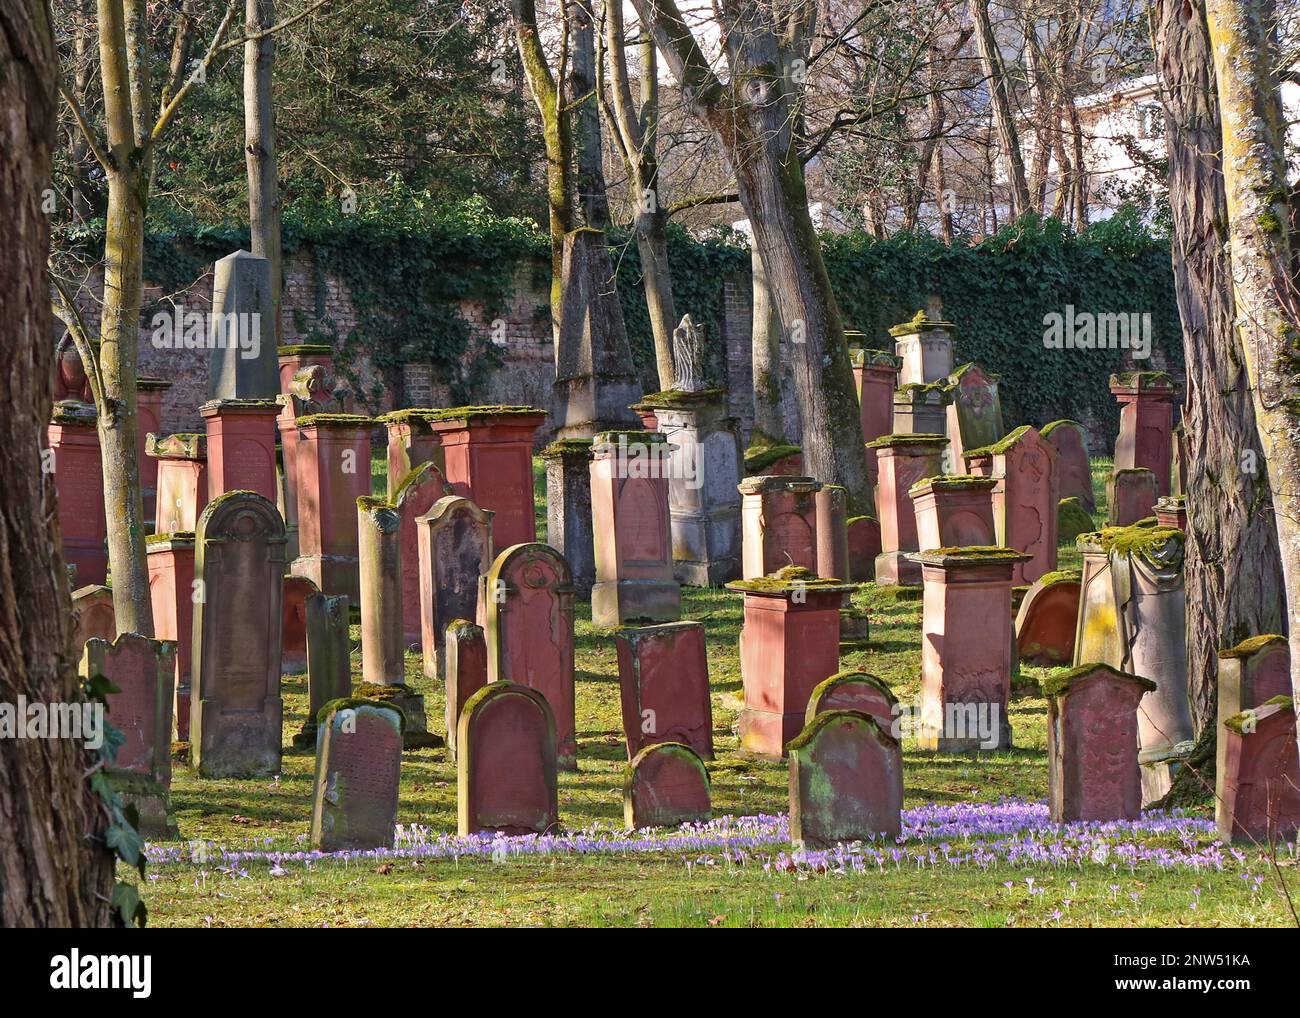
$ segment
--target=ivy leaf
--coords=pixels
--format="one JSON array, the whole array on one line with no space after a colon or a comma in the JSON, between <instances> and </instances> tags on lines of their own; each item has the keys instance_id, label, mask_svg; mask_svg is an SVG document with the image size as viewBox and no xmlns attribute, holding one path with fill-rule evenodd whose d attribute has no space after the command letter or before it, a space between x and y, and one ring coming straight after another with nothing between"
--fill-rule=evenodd
<instances>
[{"instance_id":1,"label":"ivy leaf","mask_svg":"<svg viewBox=\"0 0 1300 1018\"><path fill-rule=\"evenodd\" d=\"M108 829L105 836L105 840L108 847L116 852L119 858L130 865L136 866L142 858L144 843L135 827L129 825L115 824Z\"/></svg>"},{"instance_id":2,"label":"ivy leaf","mask_svg":"<svg viewBox=\"0 0 1300 1018\"><path fill-rule=\"evenodd\" d=\"M144 928L147 921L147 909L140 897L139 890L136 885L124 882L119 882L114 885L111 900L111 907L117 914L123 926Z\"/></svg>"}]
</instances>

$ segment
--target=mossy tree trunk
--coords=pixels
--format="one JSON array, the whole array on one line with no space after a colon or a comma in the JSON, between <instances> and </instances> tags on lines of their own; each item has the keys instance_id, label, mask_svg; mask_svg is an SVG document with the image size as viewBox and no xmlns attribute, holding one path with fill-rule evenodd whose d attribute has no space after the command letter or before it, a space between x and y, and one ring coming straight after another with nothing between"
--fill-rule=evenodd
<instances>
[{"instance_id":1,"label":"mossy tree trunk","mask_svg":"<svg viewBox=\"0 0 1300 1018\"><path fill-rule=\"evenodd\" d=\"M781 372L781 325L758 249L755 243L751 248L752 276L751 350L754 423L750 442L754 445L788 443L788 436L784 418Z\"/></svg>"},{"instance_id":2,"label":"mossy tree trunk","mask_svg":"<svg viewBox=\"0 0 1300 1018\"><path fill-rule=\"evenodd\" d=\"M46 266L49 249L49 222L42 210L42 192L48 187L55 136L58 68L49 9L44 0L15 0L0 7L0 230L6 244L0 275L0 356L5 366L5 410L0 415L0 689L0 702L15 704L20 695L45 704L77 702L81 699L71 645L71 608L51 479L42 469L43 436L50 414L50 315ZM0 739L0 920L2 927L108 927L114 863L101 838L102 819L84 777L91 763L81 743L68 738Z\"/></svg>"}]
</instances>

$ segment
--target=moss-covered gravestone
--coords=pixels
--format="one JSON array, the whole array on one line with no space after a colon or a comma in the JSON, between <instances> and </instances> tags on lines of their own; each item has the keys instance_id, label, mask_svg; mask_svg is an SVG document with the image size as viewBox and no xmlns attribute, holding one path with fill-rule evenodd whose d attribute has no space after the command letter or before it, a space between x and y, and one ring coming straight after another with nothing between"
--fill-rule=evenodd
<instances>
[{"instance_id":1,"label":"moss-covered gravestone","mask_svg":"<svg viewBox=\"0 0 1300 1018\"><path fill-rule=\"evenodd\" d=\"M1096 527L1093 518L1085 509L1077 497L1067 497L1059 500L1057 513L1058 523L1058 546L1073 546L1080 536L1093 531Z\"/></svg>"},{"instance_id":2,"label":"moss-covered gravestone","mask_svg":"<svg viewBox=\"0 0 1300 1018\"><path fill-rule=\"evenodd\" d=\"M1090 461L1087 448L1087 435L1082 425L1077 421L1062 419L1046 424L1041 430L1041 435L1057 449L1060 481L1060 497L1064 499L1075 498L1087 513L1092 513L1096 508Z\"/></svg>"},{"instance_id":3,"label":"moss-covered gravestone","mask_svg":"<svg viewBox=\"0 0 1300 1018\"><path fill-rule=\"evenodd\" d=\"M897 700L888 686L878 677L859 671L841 671L819 683L810 695L805 716L805 724L809 723L818 715L830 710L855 710L872 716L883 731L894 733Z\"/></svg>"},{"instance_id":4,"label":"moss-covered gravestone","mask_svg":"<svg viewBox=\"0 0 1300 1018\"><path fill-rule=\"evenodd\" d=\"M463 836L485 832L512 834L544 833L558 822L556 723L545 697L537 691L505 680L490 683L469 698L461 713L457 735L458 797L458 832Z\"/></svg>"},{"instance_id":5,"label":"moss-covered gravestone","mask_svg":"<svg viewBox=\"0 0 1300 1018\"><path fill-rule=\"evenodd\" d=\"M646 746L634 756L625 769L624 792L624 817L626 827L631 830L658 827L673 827L685 823L703 823L711 818L710 780L704 762L694 750L684 744L672 742L661 742Z\"/></svg>"},{"instance_id":6,"label":"moss-covered gravestone","mask_svg":"<svg viewBox=\"0 0 1300 1018\"><path fill-rule=\"evenodd\" d=\"M765 475L747 478L737 486L741 495L742 547L742 578L749 579L765 576L788 564L817 571L817 520L815 496L823 485L811 477Z\"/></svg>"},{"instance_id":7,"label":"moss-covered gravestone","mask_svg":"<svg viewBox=\"0 0 1300 1018\"><path fill-rule=\"evenodd\" d=\"M875 578L875 561L881 550L881 528L878 520L873 517L862 515L848 518L846 526L849 554L849 574L845 579L855 583L872 582ZM869 452L869 461L875 463L875 457Z\"/></svg>"},{"instance_id":8,"label":"moss-covered gravestone","mask_svg":"<svg viewBox=\"0 0 1300 1018\"><path fill-rule=\"evenodd\" d=\"M1110 526L1129 526L1152 515L1158 498L1156 476L1150 469L1144 468L1116 469L1107 480L1108 522Z\"/></svg>"},{"instance_id":9,"label":"moss-covered gravestone","mask_svg":"<svg viewBox=\"0 0 1300 1018\"><path fill-rule=\"evenodd\" d=\"M926 551L949 547L988 546L996 542L992 503L992 493L998 482L995 478L964 475L942 475L923 479L910 487L908 493L915 510L918 550Z\"/></svg>"},{"instance_id":10,"label":"moss-covered gravestone","mask_svg":"<svg viewBox=\"0 0 1300 1018\"><path fill-rule=\"evenodd\" d=\"M1076 572L1059 571L1046 574L1034 583L1021 601L1015 623L1017 647L1021 663L1050 666L1069 665L1073 660L1081 591L1080 574Z\"/></svg>"},{"instance_id":11,"label":"moss-covered gravestone","mask_svg":"<svg viewBox=\"0 0 1300 1018\"><path fill-rule=\"evenodd\" d=\"M402 711L390 704L362 699L341 699L325 705L318 716L316 761L311 832L312 845L323 851L364 850L393 847L398 802L403 722Z\"/></svg>"},{"instance_id":12,"label":"moss-covered gravestone","mask_svg":"<svg viewBox=\"0 0 1300 1018\"><path fill-rule=\"evenodd\" d=\"M443 647L445 679L445 722L449 755L454 758L457 750L455 739L463 707L470 697L487 683L487 646L484 631L480 626L464 619L454 619L446 628Z\"/></svg>"},{"instance_id":13,"label":"moss-covered gravestone","mask_svg":"<svg viewBox=\"0 0 1300 1018\"><path fill-rule=\"evenodd\" d=\"M1131 371L1110 376L1110 390L1120 404L1120 430L1116 441L1114 463L1116 471L1132 468L1148 468L1155 476L1158 495L1170 494L1172 452L1172 426L1174 387L1172 378L1167 373L1148 371Z\"/></svg>"},{"instance_id":14,"label":"moss-covered gravestone","mask_svg":"<svg viewBox=\"0 0 1300 1018\"><path fill-rule=\"evenodd\" d=\"M1021 551L1028 559L1017 565L1013 573L1013 583L1018 586L1031 584L1045 573L1055 570L1057 563L1057 516L1059 505L1059 471L1057 450L1034 428L1026 425L1015 429L996 444L967 451L965 457L969 474L998 479L991 496L998 545Z\"/></svg>"},{"instance_id":15,"label":"moss-covered gravestone","mask_svg":"<svg viewBox=\"0 0 1300 1018\"><path fill-rule=\"evenodd\" d=\"M422 571L419 567L419 539L420 523L442 498L454 495L434 462L427 461L416 466L403 477L390 501L399 517L399 535L400 557L404 565L402 575L402 640L406 647L421 647L423 637L421 621L421 591Z\"/></svg>"},{"instance_id":16,"label":"moss-covered gravestone","mask_svg":"<svg viewBox=\"0 0 1300 1018\"><path fill-rule=\"evenodd\" d=\"M1262 846L1292 841L1300 828L1300 764L1296 750L1296 716L1292 699L1288 696L1276 696L1258 707L1227 718L1217 736L1225 743L1223 771L1217 775L1218 821L1220 837L1235 842L1249 842Z\"/></svg>"},{"instance_id":17,"label":"moss-covered gravestone","mask_svg":"<svg viewBox=\"0 0 1300 1018\"><path fill-rule=\"evenodd\" d=\"M955 330L952 323L930 318L926 311L920 309L913 318L890 328L890 333L895 343L895 352L900 361L899 384L918 383L934 383L944 380L953 370L953 334Z\"/></svg>"},{"instance_id":18,"label":"moss-covered gravestone","mask_svg":"<svg viewBox=\"0 0 1300 1018\"><path fill-rule=\"evenodd\" d=\"M875 583L883 585L919 586L921 582L920 568L908 558L909 553L919 550L916 514L909 490L920 481L943 473L943 455L948 440L941 434L899 434L884 436L868 444L868 455L877 455L879 469L876 499L880 533L881 549L874 566Z\"/></svg>"},{"instance_id":19,"label":"moss-covered gravestone","mask_svg":"<svg viewBox=\"0 0 1300 1018\"><path fill-rule=\"evenodd\" d=\"M946 380L947 413L947 433L950 440L954 465L962 463L964 450L991 445L1001 439L1006 434L1000 402L999 389L1000 376L986 371L974 362L962 365L949 374Z\"/></svg>"},{"instance_id":20,"label":"moss-covered gravestone","mask_svg":"<svg viewBox=\"0 0 1300 1018\"><path fill-rule=\"evenodd\" d=\"M869 715L853 710L832 710L819 713L789 745L790 840L807 848L826 848L838 843L897 838L900 833L903 792L902 756L898 742Z\"/></svg>"},{"instance_id":21,"label":"moss-covered gravestone","mask_svg":"<svg viewBox=\"0 0 1300 1018\"><path fill-rule=\"evenodd\" d=\"M350 630L349 604L346 595L331 596L315 591L308 595L304 603L309 706L307 718L300 733L294 736L293 745L302 748L315 746L318 714L325 705L335 700L349 698L351 694Z\"/></svg>"}]
</instances>

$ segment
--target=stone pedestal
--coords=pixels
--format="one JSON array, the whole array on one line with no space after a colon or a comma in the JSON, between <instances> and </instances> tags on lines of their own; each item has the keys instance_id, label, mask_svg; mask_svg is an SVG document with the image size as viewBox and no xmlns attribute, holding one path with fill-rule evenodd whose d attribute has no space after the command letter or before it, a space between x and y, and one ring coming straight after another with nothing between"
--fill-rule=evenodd
<instances>
[{"instance_id":1,"label":"stone pedestal","mask_svg":"<svg viewBox=\"0 0 1300 1018\"><path fill-rule=\"evenodd\" d=\"M680 586L673 577L673 549L668 507L668 447L665 435L655 432L603 432L594 438L591 477L596 582L592 590L592 617L594 625L612 628L629 621L670 622L680 618Z\"/></svg>"},{"instance_id":2,"label":"stone pedestal","mask_svg":"<svg viewBox=\"0 0 1300 1018\"><path fill-rule=\"evenodd\" d=\"M910 556L922 566L924 583L922 647L921 714L918 738L921 748L946 752L1004 749L1011 747L1012 735L1007 707L1014 664L1011 597L1013 568L1026 557L1009 548L970 548L916 553Z\"/></svg>"},{"instance_id":3,"label":"stone pedestal","mask_svg":"<svg viewBox=\"0 0 1300 1018\"><path fill-rule=\"evenodd\" d=\"M823 485L811 477L766 475L747 478L737 486L741 495L742 545L742 575L746 580L764 577L790 564L816 572L817 566L817 519L815 495Z\"/></svg>"},{"instance_id":4,"label":"stone pedestal","mask_svg":"<svg viewBox=\"0 0 1300 1018\"><path fill-rule=\"evenodd\" d=\"M855 385L859 400L859 413L864 443L868 443L893 432L894 396L898 375L898 359L885 351L868 349L853 349L851 355ZM873 455L868 455L868 473L873 486L876 482L877 464Z\"/></svg>"},{"instance_id":5,"label":"stone pedestal","mask_svg":"<svg viewBox=\"0 0 1300 1018\"><path fill-rule=\"evenodd\" d=\"M146 446L147 455L157 460L157 501L154 532L159 534L193 532L208 500L206 437L200 434L177 434L166 436L150 434Z\"/></svg>"},{"instance_id":6,"label":"stone pedestal","mask_svg":"<svg viewBox=\"0 0 1300 1018\"><path fill-rule=\"evenodd\" d=\"M575 593L582 597L589 597L596 578L592 509L591 469L592 443L590 439L575 438L558 441L546 447L541 454L546 464L547 524L548 543L565 557L572 572Z\"/></svg>"},{"instance_id":7,"label":"stone pedestal","mask_svg":"<svg viewBox=\"0 0 1300 1018\"><path fill-rule=\"evenodd\" d=\"M192 623L195 599L195 554L194 533L161 534L149 539L146 549L152 612L155 638L175 643L174 675L169 694L174 703L175 739L183 742L189 739L191 688Z\"/></svg>"},{"instance_id":8,"label":"stone pedestal","mask_svg":"<svg viewBox=\"0 0 1300 1018\"><path fill-rule=\"evenodd\" d=\"M881 551L875 561L875 582L879 585L920 586L921 568L906 557L908 553L919 549L915 510L909 492L913 485L926 478L943 474L942 459L948 441L942 434L894 434L869 443L868 449L875 451L879 466L879 481L877 487L877 516L880 527Z\"/></svg>"},{"instance_id":9,"label":"stone pedestal","mask_svg":"<svg viewBox=\"0 0 1300 1018\"><path fill-rule=\"evenodd\" d=\"M273 400L279 392L279 370L276 341L275 310L269 263L265 259L241 250L216 261L214 271L208 387L208 400Z\"/></svg>"},{"instance_id":10,"label":"stone pedestal","mask_svg":"<svg viewBox=\"0 0 1300 1018\"><path fill-rule=\"evenodd\" d=\"M291 385L300 372L306 369L317 366L321 367L327 376L333 375L333 348L327 344L304 344L281 345L277 349L277 356L279 383L279 393L284 394L289 393Z\"/></svg>"},{"instance_id":11,"label":"stone pedestal","mask_svg":"<svg viewBox=\"0 0 1300 1018\"><path fill-rule=\"evenodd\" d=\"M1172 424L1174 385L1170 376L1162 372L1129 372L1110 376L1110 390L1120 404L1120 431L1115 445L1114 469L1147 468L1155 474L1158 495L1170 494L1172 451Z\"/></svg>"},{"instance_id":12,"label":"stone pedestal","mask_svg":"<svg viewBox=\"0 0 1300 1018\"><path fill-rule=\"evenodd\" d=\"M1115 527L1127 527L1153 515L1158 496L1158 483L1152 471L1146 468L1128 468L1114 471L1106 481L1108 504L1107 510L1108 524Z\"/></svg>"},{"instance_id":13,"label":"stone pedestal","mask_svg":"<svg viewBox=\"0 0 1300 1018\"><path fill-rule=\"evenodd\" d=\"M926 551L957 547L990 546L996 543L992 504L992 492L997 483L996 479L964 475L952 475L926 478L911 486L907 491L914 507L919 550Z\"/></svg>"},{"instance_id":14,"label":"stone pedestal","mask_svg":"<svg viewBox=\"0 0 1300 1018\"><path fill-rule=\"evenodd\" d=\"M952 335L955 330L951 323L932 319L923 311L919 311L910 321L891 327L889 331L895 342L895 352L901 362L898 380L900 386L915 383L929 384L943 380L953 371L953 356Z\"/></svg>"},{"instance_id":15,"label":"stone pedestal","mask_svg":"<svg viewBox=\"0 0 1300 1018\"><path fill-rule=\"evenodd\" d=\"M1047 424L1041 430L1041 436L1057 449L1061 499L1077 498L1084 509L1091 514L1096 508L1090 461L1087 446L1087 435L1082 425L1077 421L1062 419Z\"/></svg>"},{"instance_id":16,"label":"stone pedestal","mask_svg":"<svg viewBox=\"0 0 1300 1018\"><path fill-rule=\"evenodd\" d=\"M536 537L533 491L532 453L536 431L546 416L544 412L532 407L474 407L446 409L430 420L431 429L441 436L445 460L445 476L456 494L472 499L480 508L494 512L494 541L502 549L515 544L534 542Z\"/></svg>"},{"instance_id":17,"label":"stone pedestal","mask_svg":"<svg viewBox=\"0 0 1300 1018\"><path fill-rule=\"evenodd\" d=\"M1187 513L1185 496L1179 495L1169 495L1157 499L1154 509L1158 526L1174 528L1187 533Z\"/></svg>"},{"instance_id":18,"label":"stone pedestal","mask_svg":"<svg viewBox=\"0 0 1300 1018\"><path fill-rule=\"evenodd\" d=\"M671 392L648 398L637 407L654 407L659 432L665 435L671 447L668 457L669 503L675 577L682 583L700 586L717 586L741 576L741 542L740 499L736 489L742 475L740 441L733 418L729 417L723 390L707 390L695 393Z\"/></svg>"},{"instance_id":19,"label":"stone pedestal","mask_svg":"<svg viewBox=\"0 0 1300 1018\"><path fill-rule=\"evenodd\" d=\"M55 405L47 433L54 484L58 500L58 514L64 561L76 567L77 582L81 584L103 584L107 577L108 560L105 542L107 537L101 455L94 407L84 404L66 401Z\"/></svg>"},{"instance_id":20,"label":"stone pedestal","mask_svg":"<svg viewBox=\"0 0 1300 1018\"><path fill-rule=\"evenodd\" d=\"M158 464L157 460L147 454L148 435L162 433L162 405L166 391L171 388L172 383L159 378L141 377L137 379L137 452L145 519L155 518Z\"/></svg>"},{"instance_id":21,"label":"stone pedestal","mask_svg":"<svg viewBox=\"0 0 1300 1018\"><path fill-rule=\"evenodd\" d=\"M839 671L840 610L844 593L852 592L852 585L819 579L809 570L789 566L772 576L732 582L726 588L744 594L744 624L740 637L741 670L745 705L738 720L741 749L766 758L781 758L786 744L802 730L810 694L821 681Z\"/></svg>"},{"instance_id":22,"label":"stone pedestal","mask_svg":"<svg viewBox=\"0 0 1300 1018\"><path fill-rule=\"evenodd\" d=\"M893 398L893 434L935 434L946 435L947 421L947 395L942 385L912 383L898 387Z\"/></svg>"},{"instance_id":23,"label":"stone pedestal","mask_svg":"<svg viewBox=\"0 0 1300 1018\"><path fill-rule=\"evenodd\" d=\"M370 460L372 419L359 415L321 414L299 418L296 423L299 438L298 467L299 557L292 564L293 573L310 577L325 594L347 594L352 604L360 604L359 593L356 500L369 495L371 484Z\"/></svg>"},{"instance_id":24,"label":"stone pedestal","mask_svg":"<svg viewBox=\"0 0 1300 1018\"><path fill-rule=\"evenodd\" d=\"M273 400L216 400L202 405L199 411L205 422L207 434L207 472L209 500L228 491L254 491L276 504L279 498L276 467L276 420L281 407Z\"/></svg>"},{"instance_id":25,"label":"stone pedestal","mask_svg":"<svg viewBox=\"0 0 1300 1018\"><path fill-rule=\"evenodd\" d=\"M995 478L997 482L992 490L992 502L997 544L1023 553L1028 558L1014 568L1013 581L1015 586L1027 586L1043 575L1056 569L1059 499L1059 478L1056 449L1031 426L1020 426L994 445L968 451L965 456L968 472L972 475Z\"/></svg>"},{"instance_id":26,"label":"stone pedestal","mask_svg":"<svg viewBox=\"0 0 1300 1018\"><path fill-rule=\"evenodd\" d=\"M431 429L429 419L438 412L431 409L409 408L391 412L378 418L387 428L387 455L388 499L393 502L401 482L416 467L427 462L433 462L440 474L444 473L445 462L440 435Z\"/></svg>"}]
</instances>

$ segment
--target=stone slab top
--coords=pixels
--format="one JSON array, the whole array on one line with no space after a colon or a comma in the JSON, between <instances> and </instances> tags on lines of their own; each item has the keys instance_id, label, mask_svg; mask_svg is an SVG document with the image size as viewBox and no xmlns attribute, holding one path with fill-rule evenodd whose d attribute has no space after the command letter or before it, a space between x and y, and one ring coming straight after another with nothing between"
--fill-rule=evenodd
<instances>
[{"instance_id":1,"label":"stone slab top","mask_svg":"<svg viewBox=\"0 0 1300 1018\"><path fill-rule=\"evenodd\" d=\"M1224 720L1224 726L1238 735L1250 735L1256 733L1257 723L1282 712L1294 713L1293 699L1284 695L1279 695L1254 708L1241 712Z\"/></svg>"},{"instance_id":2,"label":"stone slab top","mask_svg":"<svg viewBox=\"0 0 1300 1018\"><path fill-rule=\"evenodd\" d=\"M406 717L404 711L396 703L373 698L349 697L332 700L323 705L317 713L316 719L319 726L327 728L334 715L341 711L369 709L394 715L398 732L404 732L406 725ZM403 686L398 688L405 694L406 690Z\"/></svg>"},{"instance_id":3,"label":"stone slab top","mask_svg":"<svg viewBox=\"0 0 1300 1018\"><path fill-rule=\"evenodd\" d=\"M1099 531L1081 535L1077 538L1076 545L1082 551L1086 551L1141 555L1157 564L1170 565L1181 562L1185 544L1186 535L1179 528L1159 526L1151 522L1143 521L1127 527L1107 527Z\"/></svg>"},{"instance_id":4,"label":"stone slab top","mask_svg":"<svg viewBox=\"0 0 1300 1018\"><path fill-rule=\"evenodd\" d=\"M960 491L964 490L991 491L998 483L998 478L969 475L940 475L921 479L908 489L911 497L930 491Z\"/></svg>"},{"instance_id":5,"label":"stone slab top","mask_svg":"<svg viewBox=\"0 0 1300 1018\"><path fill-rule=\"evenodd\" d=\"M771 574L747 580L732 581L725 584L726 589L751 595L788 598L799 592L823 594L852 592L858 589L859 584L845 583L836 578L823 578L804 566L786 566Z\"/></svg>"},{"instance_id":6,"label":"stone slab top","mask_svg":"<svg viewBox=\"0 0 1300 1018\"><path fill-rule=\"evenodd\" d=\"M703 628L703 622L688 620L663 623L644 626L622 628L617 630L614 635L618 638L634 644L640 640L668 633Z\"/></svg>"},{"instance_id":7,"label":"stone slab top","mask_svg":"<svg viewBox=\"0 0 1300 1018\"><path fill-rule=\"evenodd\" d=\"M568 438L555 441L544 447L539 454L543 459L551 460L572 457L590 460L592 456L593 439L581 438Z\"/></svg>"},{"instance_id":8,"label":"stone slab top","mask_svg":"<svg viewBox=\"0 0 1300 1018\"><path fill-rule=\"evenodd\" d=\"M333 355L334 351L333 347L327 344L320 344L302 343L277 346L277 357L297 357Z\"/></svg>"},{"instance_id":9,"label":"stone slab top","mask_svg":"<svg viewBox=\"0 0 1300 1018\"><path fill-rule=\"evenodd\" d=\"M1040 429L1040 434L1045 438L1060 428L1072 427L1080 430L1084 430L1083 425L1078 421L1071 419L1059 419L1048 423Z\"/></svg>"},{"instance_id":10,"label":"stone slab top","mask_svg":"<svg viewBox=\"0 0 1300 1018\"><path fill-rule=\"evenodd\" d=\"M163 436L150 432L146 438L146 454L156 458L199 460L207 460L206 442L206 435L201 433L179 433Z\"/></svg>"},{"instance_id":11,"label":"stone slab top","mask_svg":"<svg viewBox=\"0 0 1300 1018\"><path fill-rule=\"evenodd\" d=\"M710 387L693 391L671 389L645 395L642 399L630 406L632 410L672 409L677 408L689 409L703 405L725 401L726 390L720 387Z\"/></svg>"},{"instance_id":12,"label":"stone slab top","mask_svg":"<svg viewBox=\"0 0 1300 1018\"><path fill-rule=\"evenodd\" d=\"M419 424L426 424L433 418L442 413L440 408L407 407L394 410L378 416L376 420L386 425Z\"/></svg>"},{"instance_id":13,"label":"stone slab top","mask_svg":"<svg viewBox=\"0 0 1300 1018\"><path fill-rule=\"evenodd\" d=\"M965 458L974 458L987 457L1006 454L1031 431L1031 425L1021 425L1011 431L996 442L989 445L964 451Z\"/></svg>"},{"instance_id":14,"label":"stone slab top","mask_svg":"<svg viewBox=\"0 0 1300 1018\"><path fill-rule=\"evenodd\" d=\"M908 321L890 327L889 332L891 336L899 337L939 330L952 334L956 331L954 325L950 322L930 318L925 310L920 310Z\"/></svg>"},{"instance_id":15,"label":"stone slab top","mask_svg":"<svg viewBox=\"0 0 1300 1018\"><path fill-rule=\"evenodd\" d=\"M1063 569L1046 573L1039 577L1034 585L1043 588L1063 583L1081 583L1082 575L1081 570L1069 569Z\"/></svg>"},{"instance_id":16,"label":"stone slab top","mask_svg":"<svg viewBox=\"0 0 1300 1018\"><path fill-rule=\"evenodd\" d=\"M199 408L200 415L206 418L223 414L271 414L278 415L280 405L276 397L265 399L216 399L203 403Z\"/></svg>"},{"instance_id":17,"label":"stone slab top","mask_svg":"<svg viewBox=\"0 0 1300 1018\"><path fill-rule=\"evenodd\" d=\"M950 389L957 387L965 374L976 370L981 374L991 383L996 383L1000 381L1001 375L990 372L977 362L971 361L957 367L947 375L945 388Z\"/></svg>"},{"instance_id":18,"label":"stone slab top","mask_svg":"<svg viewBox=\"0 0 1300 1018\"><path fill-rule=\"evenodd\" d=\"M631 429L629 430L613 430L598 432L592 439L593 452L601 452L602 448L608 450L619 446L640 445L646 446L657 445L665 445L669 438L662 433L643 430Z\"/></svg>"},{"instance_id":19,"label":"stone slab top","mask_svg":"<svg viewBox=\"0 0 1300 1018\"><path fill-rule=\"evenodd\" d=\"M1017 563L1031 560L1032 556L1024 554L1012 548L1000 546L971 546L942 548L924 551L907 553L906 558L923 565L937 566L943 568L975 568L1004 565L1010 567Z\"/></svg>"},{"instance_id":20,"label":"stone slab top","mask_svg":"<svg viewBox=\"0 0 1300 1018\"><path fill-rule=\"evenodd\" d=\"M927 383L919 382L908 382L896 388L894 394L894 403L909 403L914 402L919 398L934 397L941 400L946 398L947 388L944 383L938 382Z\"/></svg>"},{"instance_id":21,"label":"stone slab top","mask_svg":"<svg viewBox=\"0 0 1300 1018\"><path fill-rule=\"evenodd\" d=\"M1170 746L1159 746L1141 750L1138 755L1139 764L1145 766L1186 758L1193 750L1195 743L1191 740L1186 740Z\"/></svg>"},{"instance_id":22,"label":"stone slab top","mask_svg":"<svg viewBox=\"0 0 1300 1018\"><path fill-rule=\"evenodd\" d=\"M856 368L871 368L876 367L897 370L901 364L901 360L893 354L884 350L861 347L851 347L850 351L851 365Z\"/></svg>"},{"instance_id":23,"label":"stone slab top","mask_svg":"<svg viewBox=\"0 0 1300 1018\"><path fill-rule=\"evenodd\" d=\"M820 713L807 723L801 732L786 745L787 753L793 754L805 748L814 741L822 729L836 723L850 720L863 725L882 743L891 747L899 743L889 731L884 730L873 716L864 712L853 710L833 709Z\"/></svg>"},{"instance_id":24,"label":"stone slab top","mask_svg":"<svg viewBox=\"0 0 1300 1018\"><path fill-rule=\"evenodd\" d=\"M761 475L763 470L787 457L803 453L800 446L787 443L770 443L749 446L744 453L744 468L748 474Z\"/></svg>"},{"instance_id":25,"label":"stone slab top","mask_svg":"<svg viewBox=\"0 0 1300 1018\"><path fill-rule=\"evenodd\" d=\"M1048 697L1059 698L1068 693L1072 684L1094 674L1103 673L1137 684L1149 692L1157 690L1157 684L1150 679L1122 671L1104 663L1084 663L1069 669L1059 669L1050 673L1041 682L1042 689Z\"/></svg>"},{"instance_id":26,"label":"stone slab top","mask_svg":"<svg viewBox=\"0 0 1300 1018\"><path fill-rule=\"evenodd\" d=\"M173 382L165 379L149 376L142 376L137 378L137 391L166 391L172 387Z\"/></svg>"},{"instance_id":27,"label":"stone slab top","mask_svg":"<svg viewBox=\"0 0 1300 1018\"><path fill-rule=\"evenodd\" d=\"M797 475L759 475L743 479L736 487L743 494L761 494L767 492L787 490L797 493L807 493L819 491L822 487L822 483L809 476Z\"/></svg>"},{"instance_id":28,"label":"stone slab top","mask_svg":"<svg viewBox=\"0 0 1300 1018\"><path fill-rule=\"evenodd\" d=\"M344 429L369 429L375 425L375 419L363 415L320 413L296 418L295 425L298 429L311 428Z\"/></svg>"},{"instance_id":29,"label":"stone slab top","mask_svg":"<svg viewBox=\"0 0 1300 1018\"><path fill-rule=\"evenodd\" d=\"M484 406L468 406L440 409L431 411L423 418L433 427L441 426L443 430L451 430L470 421L490 421L514 419L520 425L537 425L548 415L545 410L533 406L497 405Z\"/></svg>"},{"instance_id":30,"label":"stone slab top","mask_svg":"<svg viewBox=\"0 0 1300 1018\"><path fill-rule=\"evenodd\" d=\"M1169 373L1161 371L1130 371L1110 375L1109 383L1110 391L1116 395L1124 395L1146 393L1171 398L1174 390L1174 379Z\"/></svg>"},{"instance_id":31,"label":"stone slab top","mask_svg":"<svg viewBox=\"0 0 1300 1018\"><path fill-rule=\"evenodd\" d=\"M896 433L883 436L865 444L869 448L898 448L917 447L927 451L940 448L948 443L947 436L940 434L916 433Z\"/></svg>"},{"instance_id":32,"label":"stone slab top","mask_svg":"<svg viewBox=\"0 0 1300 1018\"><path fill-rule=\"evenodd\" d=\"M1245 639L1232 648L1218 651L1219 659L1243 659L1253 656L1269 647L1279 645L1286 646L1288 642L1286 637L1276 634L1263 634Z\"/></svg>"},{"instance_id":33,"label":"stone slab top","mask_svg":"<svg viewBox=\"0 0 1300 1018\"><path fill-rule=\"evenodd\" d=\"M1186 495L1170 495L1160 496L1155 503L1155 509L1163 511L1177 511L1184 510L1186 506Z\"/></svg>"},{"instance_id":34,"label":"stone slab top","mask_svg":"<svg viewBox=\"0 0 1300 1018\"><path fill-rule=\"evenodd\" d=\"M95 427L97 419L97 411L93 405L74 400L63 400L55 403L52 408L51 423L58 425L80 427Z\"/></svg>"}]
</instances>

